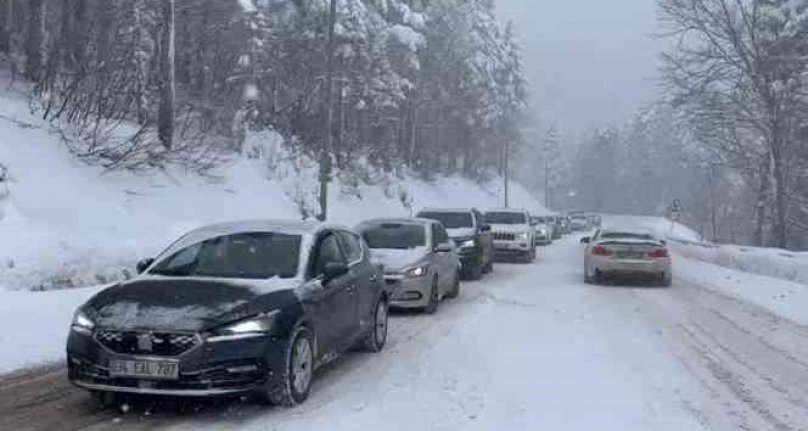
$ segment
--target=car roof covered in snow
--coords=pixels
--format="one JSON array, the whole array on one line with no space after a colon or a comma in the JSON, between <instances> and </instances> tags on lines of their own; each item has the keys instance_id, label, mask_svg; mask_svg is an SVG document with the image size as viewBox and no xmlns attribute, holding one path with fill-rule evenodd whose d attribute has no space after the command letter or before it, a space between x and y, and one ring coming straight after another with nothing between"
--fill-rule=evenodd
<instances>
[{"instance_id":1,"label":"car roof covered in snow","mask_svg":"<svg viewBox=\"0 0 808 431\"><path fill-rule=\"evenodd\" d=\"M384 224L393 224L428 225L436 223L434 220L421 218L380 218L374 219L366 220L358 224L357 227L361 227L377 225Z\"/></svg>"},{"instance_id":2,"label":"car roof covered in snow","mask_svg":"<svg viewBox=\"0 0 808 431\"><path fill-rule=\"evenodd\" d=\"M421 213L426 212L439 213L469 213L476 209L474 208L424 208L418 212Z\"/></svg>"},{"instance_id":3,"label":"car roof covered in snow","mask_svg":"<svg viewBox=\"0 0 808 431\"><path fill-rule=\"evenodd\" d=\"M274 232L295 235L300 235L313 234L320 230L327 228L331 228L348 229L342 226L328 224L317 221L278 220L266 219L255 219L253 220L242 220L225 222L204 226L193 230L187 233L188 236L203 237L226 235L241 232Z\"/></svg>"},{"instance_id":4,"label":"car roof covered in snow","mask_svg":"<svg viewBox=\"0 0 808 431\"><path fill-rule=\"evenodd\" d=\"M488 213L492 212L501 213L505 213L524 214L528 212L525 209L521 208L488 208L483 211L483 212Z\"/></svg>"}]
</instances>

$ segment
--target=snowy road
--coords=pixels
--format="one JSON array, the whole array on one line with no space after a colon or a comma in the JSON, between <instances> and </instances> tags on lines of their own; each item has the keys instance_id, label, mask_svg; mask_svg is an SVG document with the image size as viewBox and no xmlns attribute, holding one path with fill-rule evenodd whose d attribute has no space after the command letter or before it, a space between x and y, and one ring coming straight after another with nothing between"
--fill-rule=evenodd
<instances>
[{"instance_id":1,"label":"snowy road","mask_svg":"<svg viewBox=\"0 0 808 431\"><path fill-rule=\"evenodd\" d=\"M726 297L688 281L686 264L676 268L677 278L671 290L638 286L589 286L582 284L581 249L572 237L541 250L535 265L498 264L496 273L481 282L464 284L460 299L444 302L436 316L397 315L391 323L390 343L382 354L349 353L321 373L306 404L292 409L267 408L243 402L159 403L141 399L124 415L113 409L95 411L88 397L64 384L61 372L39 373L0 381L0 429L115 429L151 429L194 430L205 429L292 430L422 429L429 430L553 429L564 430L705 430L808 430L808 329L785 321L756 306Z\"/></svg>"}]
</instances>

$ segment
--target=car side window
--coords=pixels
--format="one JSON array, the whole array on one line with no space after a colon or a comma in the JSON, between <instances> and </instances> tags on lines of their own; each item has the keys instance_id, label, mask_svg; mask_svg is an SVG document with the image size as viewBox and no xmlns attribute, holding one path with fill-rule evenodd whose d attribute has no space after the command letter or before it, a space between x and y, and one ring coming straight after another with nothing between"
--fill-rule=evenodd
<instances>
[{"instance_id":1,"label":"car side window","mask_svg":"<svg viewBox=\"0 0 808 431\"><path fill-rule=\"evenodd\" d=\"M432 224L431 225L431 247L433 248L437 246L440 242L439 241L438 233L437 231L439 226L435 223L434 223Z\"/></svg>"},{"instance_id":2,"label":"car side window","mask_svg":"<svg viewBox=\"0 0 808 431\"><path fill-rule=\"evenodd\" d=\"M352 233L341 231L337 233L344 250L349 265L351 265L360 262L363 258L363 248L360 237Z\"/></svg>"},{"instance_id":3,"label":"car side window","mask_svg":"<svg viewBox=\"0 0 808 431\"><path fill-rule=\"evenodd\" d=\"M448 243L449 242L449 238L448 234L446 230L443 226L439 225L433 225L436 229L437 239L437 243L440 244Z\"/></svg>"},{"instance_id":4,"label":"car side window","mask_svg":"<svg viewBox=\"0 0 808 431\"><path fill-rule=\"evenodd\" d=\"M339 245L336 236L332 233L330 233L321 239L317 248L313 268L313 276L318 277L324 274L326 266L330 263L337 263L346 264L346 262Z\"/></svg>"}]
</instances>

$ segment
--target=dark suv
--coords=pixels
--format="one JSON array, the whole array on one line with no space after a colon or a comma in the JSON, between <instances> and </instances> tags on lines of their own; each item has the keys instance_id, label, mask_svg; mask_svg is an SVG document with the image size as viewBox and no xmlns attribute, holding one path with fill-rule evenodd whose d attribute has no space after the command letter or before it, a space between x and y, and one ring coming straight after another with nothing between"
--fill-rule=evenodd
<instances>
[{"instance_id":1,"label":"dark suv","mask_svg":"<svg viewBox=\"0 0 808 431\"><path fill-rule=\"evenodd\" d=\"M476 209L445 209L427 208L417 214L417 218L431 219L441 222L447 230L450 236L456 243L461 262L463 277L474 280L481 278L482 274L493 271L494 257L493 239L490 226L484 222L484 215Z\"/></svg>"}]
</instances>

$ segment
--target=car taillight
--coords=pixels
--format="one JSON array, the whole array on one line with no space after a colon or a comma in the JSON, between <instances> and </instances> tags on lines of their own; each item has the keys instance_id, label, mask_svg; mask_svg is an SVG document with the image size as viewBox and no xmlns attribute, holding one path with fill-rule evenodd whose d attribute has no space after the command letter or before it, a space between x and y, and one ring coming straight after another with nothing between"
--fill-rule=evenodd
<instances>
[{"instance_id":1,"label":"car taillight","mask_svg":"<svg viewBox=\"0 0 808 431\"><path fill-rule=\"evenodd\" d=\"M665 258L669 257L667 249L663 248L658 248L648 253L649 257L654 258Z\"/></svg>"},{"instance_id":2,"label":"car taillight","mask_svg":"<svg viewBox=\"0 0 808 431\"><path fill-rule=\"evenodd\" d=\"M606 256L611 255L613 252L609 249L606 247L601 245L597 245L592 249L592 253L595 255Z\"/></svg>"}]
</instances>

